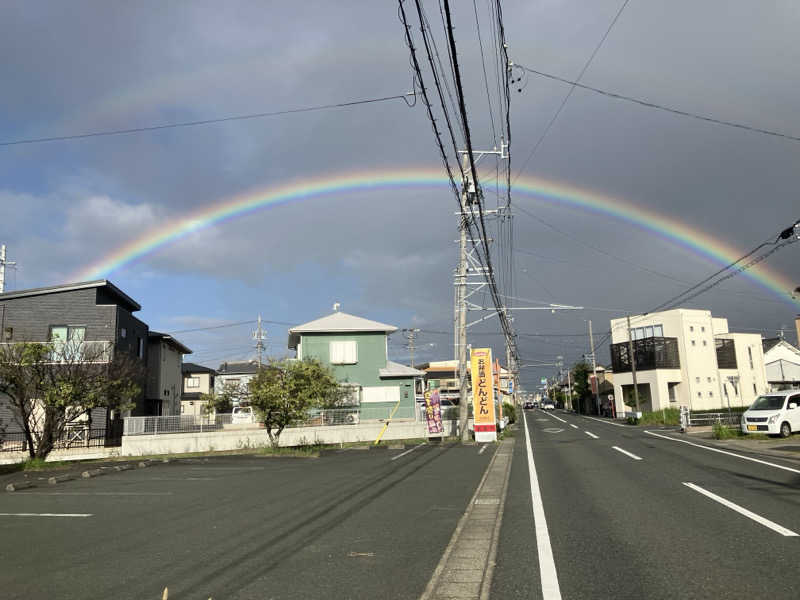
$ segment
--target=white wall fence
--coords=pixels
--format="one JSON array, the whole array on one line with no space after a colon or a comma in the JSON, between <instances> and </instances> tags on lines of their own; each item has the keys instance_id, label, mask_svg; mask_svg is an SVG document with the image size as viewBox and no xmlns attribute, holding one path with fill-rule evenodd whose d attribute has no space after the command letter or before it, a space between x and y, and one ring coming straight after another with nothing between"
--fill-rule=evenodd
<instances>
[{"instance_id":1,"label":"white wall fence","mask_svg":"<svg viewBox=\"0 0 800 600\"><path fill-rule=\"evenodd\" d=\"M267 432L260 423L240 424L230 422L230 415L218 415L219 421L213 417L132 417L126 420L120 455L133 456L248 449L268 446L270 442ZM386 440L427 438L427 425L421 409L408 407L406 416L398 416L399 411L389 420L390 409L378 412L371 408L368 419L364 418L364 411L349 409L323 410L312 412L306 420L284 430L279 439L279 446L286 447L319 444L329 445L358 442L371 442L378 438L388 420L388 426L381 439ZM444 436L449 437L457 434L457 407L443 410Z\"/></svg>"}]
</instances>

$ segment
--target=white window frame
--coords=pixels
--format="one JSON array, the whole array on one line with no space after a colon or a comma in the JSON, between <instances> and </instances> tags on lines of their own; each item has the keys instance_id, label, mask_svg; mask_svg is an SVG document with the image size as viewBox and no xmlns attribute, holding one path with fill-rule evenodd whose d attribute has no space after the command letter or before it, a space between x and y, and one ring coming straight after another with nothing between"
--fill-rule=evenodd
<instances>
[{"instance_id":1,"label":"white window frame","mask_svg":"<svg viewBox=\"0 0 800 600\"><path fill-rule=\"evenodd\" d=\"M189 388L199 388L200 386L200 377L187 377L186 382L186 387Z\"/></svg>"},{"instance_id":2,"label":"white window frame","mask_svg":"<svg viewBox=\"0 0 800 600\"><path fill-rule=\"evenodd\" d=\"M358 364L358 344L356 340L335 340L329 342L329 356L330 364Z\"/></svg>"}]
</instances>

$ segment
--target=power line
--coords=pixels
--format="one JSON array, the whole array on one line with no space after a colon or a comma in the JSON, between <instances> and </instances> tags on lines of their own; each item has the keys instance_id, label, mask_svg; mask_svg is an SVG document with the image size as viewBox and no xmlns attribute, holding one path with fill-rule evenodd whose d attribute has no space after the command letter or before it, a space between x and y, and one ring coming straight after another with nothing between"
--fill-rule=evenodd
<instances>
[{"instance_id":1,"label":"power line","mask_svg":"<svg viewBox=\"0 0 800 600\"><path fill-rule=\"evenodd\" d=\"M568 92L562 101L559 107L551 119L518 172L515 180L519 177L542 144L548 133L558 118L573 92L576 86L571 86ZM576 79L578 83L591 64L624 10L627 6L630 0L625 0L599 42L584 65Z\"/></svg>"},{"instance_id":2,"label":"power line","mask_svg":"<svg viewBox=\"0 0 800 600\"><path fill-rule=\"evenodd\" d=\"M227 323L214 326L196 328L170 331L165 333L171 334L188 333L213 330L253 324L257 322L256 320L249 320L245 321ZM266 320L261 319L263 323L267 323L279 325L292 326L296 325L296 323L292 323Z\"/></svg>"},{"instance_id":3,"label":"power line","mask_svg":"<svg viewBox=\"0 0 800 600\"><path fill-rule=\"evenodd\" d=\"M560 77L553 74L538 70L517 63L513 65L536 75L567 84L612 98L638 104L645 107L664 111L678 115L717 124L771 136L778 137L793 141L800 141L800 137L785 133L744 124L674 108L637 98L605 90Z\"/></svg>"},{"instance_id":4,"label":"power line","mask_svg":"<svg viewBox=\"0 0 800 600\"><path fill-rule=\"evenodd\" d=\"M0 146L9 146L50 142L130 134L176 128L190 127L227 122L265 118L282 115L311 112L401 99L410 107L415 104L408 101L408 96L415 97L414 91L405 94L313 106L266 112L230 116L201 120L165 124L124 129L100 131L66 135L5 141L0 141Z\"/></svg>"}]
</instances>

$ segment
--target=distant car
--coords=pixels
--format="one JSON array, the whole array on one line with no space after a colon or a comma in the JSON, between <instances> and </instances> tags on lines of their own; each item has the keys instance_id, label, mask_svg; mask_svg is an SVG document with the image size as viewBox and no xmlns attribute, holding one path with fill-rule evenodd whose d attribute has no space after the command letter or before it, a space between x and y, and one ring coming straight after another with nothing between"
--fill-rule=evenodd
<instances>
[{"instance_id":1,"label":"distant car","mask_svg":"<svg viewBox=\"0 0 800 600\"><path fill-rule=\"evenodd\" d=\"M252 407L248 406L244 407L238 406L233 408L231 416L231 424L246 424L255 422L255 416Z\"/></svg>"},{"instance_id":2,"label":"distant car","mask_svg":"<svg viewBox=\"0 0 800 600\"><path fill-rule=\"evenodd\" d=\"M545 410L554 410L555 408L555 404L550 400L544 400L542 403L541 408Z\"/></svg>"},{"instance_id":3,"label":"distant car","mask_svg":"<svg viewBox=\"0 0 800 600\"><path fill-rule=\"evenodd\" d=\"M523 409L531 409L535 408L534 402L530 401L526 401L523 405Z\"/></svg>"},{"instance_id":4,"label":"distant car","mask_svg":"<svg viewBox=\"0 0 800 600\"><path fill-rule=\"evenodd\" d=\"M769 435L779 435L785 438L790 436L793 432L800 431L800 390L785 390L759 396L741 418L741 429L743 433L765 433Z\"/></svg>"}]
</instances>

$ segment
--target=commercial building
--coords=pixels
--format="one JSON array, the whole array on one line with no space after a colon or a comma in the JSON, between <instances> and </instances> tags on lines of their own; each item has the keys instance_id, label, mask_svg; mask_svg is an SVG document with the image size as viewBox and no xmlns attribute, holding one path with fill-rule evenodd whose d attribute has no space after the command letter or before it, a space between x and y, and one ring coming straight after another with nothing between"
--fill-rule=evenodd
<instances>
[{"instance_id":1,"label":"commercial building","mask_svg":"<svg viewBox=\"0 0 800 600\"><path fill-rule=\"evenodd\" d=\"M759 334L729 332L727 319L713 317L708 310L677 309L630 317L630 331L626 317L611 321L611 356L614 375L614 398L617 414L631 411L634 402L632 369L629 353L629 339L632 343L635 360L640 411L653 411L671 407L687 406L692 410L697 410L750 405L756 396L768 390L761 338Z\"/></svg>"}]
</instances>

